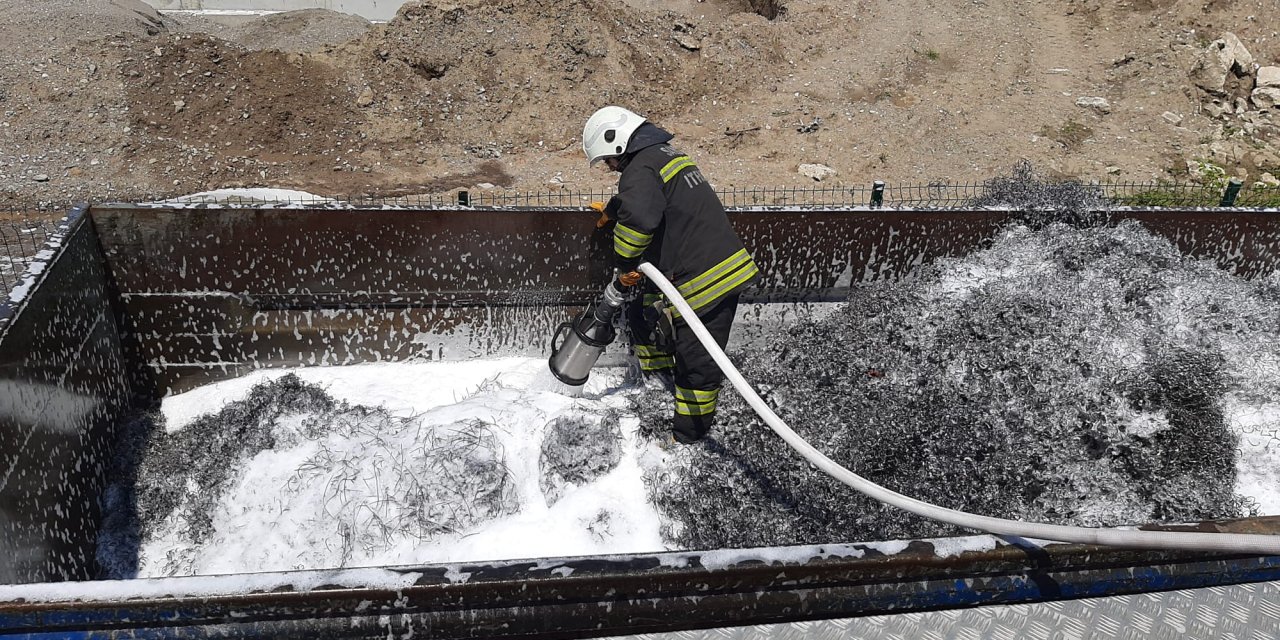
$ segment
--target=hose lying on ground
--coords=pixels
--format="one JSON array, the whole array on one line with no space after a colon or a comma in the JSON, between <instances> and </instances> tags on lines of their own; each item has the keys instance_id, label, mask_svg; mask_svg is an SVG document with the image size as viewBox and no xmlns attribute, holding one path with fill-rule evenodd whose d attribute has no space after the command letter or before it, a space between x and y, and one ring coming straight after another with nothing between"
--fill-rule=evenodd
<instances>
[{"instance_id":1,"label":"hose lying on ground","mask_svg":"<svg viewBox=\"0 0 1280 640\"><path fill-rule=\"evenodd\" d=\"M785 442L807 460L835 479L876 500L924 517L958 526L994 534L1075 543L1137 548L1209 551L1280 555L1280 536L1273 535L1135 530L1081 527L1023 522L974 514L938 506L897 493L855 474L824 455L797 434L768 407L719 347L676 288L651 263L641 263L639 269L654 282L675 306L729 380L748 403Z\"/></svg>"}]
</instances>

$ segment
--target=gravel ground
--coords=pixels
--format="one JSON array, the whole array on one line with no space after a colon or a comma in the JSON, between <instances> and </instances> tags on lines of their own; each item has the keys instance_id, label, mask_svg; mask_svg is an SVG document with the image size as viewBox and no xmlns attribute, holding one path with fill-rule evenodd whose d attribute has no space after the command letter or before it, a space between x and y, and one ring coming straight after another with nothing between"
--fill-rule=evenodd
<instances>
[{"instance_id":1,"label":"gravel ground","mask_svg":"<svg viewBox=\"0 0 1280 640\"><path fill-rule=\"evenodd\" d=\"M577 138L586 115L604 103L625 104L668 128L718 188L865 186L878 179L894 185L979 184L1025 158L1048 176L1133 182L1239 176L1251 184L1280 174L1280 110L1247 101L1254 76L1237 74L1216 94L1191 75L1228 33L1248 49L1251 66L1280 64L1274 1L1109 3L1098 0L939 2L916 0L748 2L744 0L585 0L509 3L419 1L408 3L384 26L328 11L286 12L234 27L160 14L139 0L0 0L0 204L149 199L223 188L273 186L338 197L432 194L500 187L522 192L591 192L614 187L616 176L585 168Z\"/></svg>"},{"instance_id":2,"label":"gravel ground","mask_svg":"<svg viewBox=\"0 0 1280 640\"><path fill-rule=\"evenodd\" d=\"M308 9L267 15L238 25L229 26L196 14L165 14L164 19L171 31L206 33L238 44L252 51L273 50L296 53L320 51L327 47L341 44L364 35L373 25L362 17L321 9Z\"/></svg>"}]
</instances>

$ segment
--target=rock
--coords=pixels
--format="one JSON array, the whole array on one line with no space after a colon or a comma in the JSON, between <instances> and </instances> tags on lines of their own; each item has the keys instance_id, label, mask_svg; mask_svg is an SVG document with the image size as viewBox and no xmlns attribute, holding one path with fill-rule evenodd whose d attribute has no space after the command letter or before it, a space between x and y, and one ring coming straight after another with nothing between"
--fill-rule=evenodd
<instances>
[{"instance_id":1,"label":"rock","mask_svg":"<svg viewBox=\"0 0 1280 640\"><path fill-rule=\"evenodd\" d=\"M829 177L837 175L837 172L831 167L821 164L807 164L799 164L798 172L802 175L810 178L816 181L821 181Z\"/></svg>"},{"instance_id":2,"label":"rock","mask_svg":"<svg viewBox=\"0 0 1280 640\"><path fill-rule=\"evenodd\" d=\"M1267 146L1260 149L1255 148L1252 153L1248 156L1253 163L1258 166L1276 166L1280 167L1280 149L1272 146Z\"/></svg>"},{"instance_id":3,"label":"rock","mask_svg":"<svg viewBox=\"0 0 1280 640\"><path fill-rule=\"evenodd\" d=\"M51 179L48 175L44 174L38 174L34 176L33 175L32 180L36 182L47 182Z\"/></svg>"},{"instance_id":4,"label":"rock","mask_svg":"<svg viewBox=\"0 0 1280 640\"><path fill-rule=\"evenodd\" d=\"M365 87L357 98L357 106L362 107L367 107L373 104L375 98L373 90L369 87Z\"/></svg>"},{"instance_id":5,"label":"rock","mask_svg":"<svg viewBox=\"0 0 1280 640\"><path fill-rule=\"evenodd\" d=\"M1275 176L1268 172L1263 172L1259 178L1258 182L1266 186L1280 186L1280 179L1277 179Z\"/></svg>"},{"instance_id":6,"label":"rock","mask_svg":"<svg viewBox=\"0 0 1280 640\"><path fill-rule=\"evenodd\" d=\"M1237 97L1234 102L1234 111L1238 114L1246 114L1249 110L1249 101L1243 97Z\"/></svg>"},{"instance_id":7,"label":"rock","mask_svg":"<svg viewBox=\"0 0 1280 640\"><path fill-rule=\"evenodd\" d=\"M1218 101L1214 101L1203 106L1204 113L1211 118L1219 118L1230 113L1230 107L1223 105Z\"/></svg>"},{"instance_id":8,"label":"rock","mask_svg":"<svg viewBox=\"0 0 1280 640\"><path fill-rule=\"evenodd\" d=\"M1076 105L1081 107L1093 109L1103 114L1110 113L1111 109L1111 105L1107 99L1100 97L1081 97L1076 100Z\"/></svg>"},{"instance_id":9,"label":"rock","mask_svg":"<svg viewBox=\"0 0 1280 640\"><path fill-rule=\"evenodd\" d=\"M1224 90L1228 74L1233 72L1242 76L1252 73L1253 58L1238 37L1231 33L1227 33L1220 39L1214 41L1198 54L1189 75L1194 83L1201 88L1212 93L1221 94Z\"/></svg>"},{"instance_id":10,"label":"rock","mask_svg":"<svg viewBox=\"0 0 1280 640\"><path fill-rule=\"evenodd\" d=\"M697 51L701 49L701 40L689 33L678 32L673 37L678 44L685 49L691 51Z\"/></svg>"},{"instance_id":11,"label":"rock","mask_svg":"<svg viewBox=\"0 0 1280 640\"><path fill-rule=\"evenodd\" d=\"M1107 166L1105 169L1106 173L1113 175L1117 175L1121 173L1121 168L1113 165L1114 166Z\"/></svg>"},{"instance_id":12,"label":"rock","mask_svg":"<svg viewBox=\"0 0 1280 640\"><path fill-rule=\"evenodd\" d=\"M1252 70L1254 62L1254 58L1239 38L1234 33L1226 32L1221 40L1223 49L1229 52L1234 62L1232 69L1237 71L1241 75L1248 75Z\"/></svg>"},{"instance_id":13,"label":"rock","mask_svg":"<svg viewBox=\"0 0 1280 640\"><path fill-rule=\"evenodd\" d=\"M1250 97L1251 101L1255 108L1262 109L1280 108L1280 87L1263 87L1254 90Z\"/></svg>"},{"instance_id":14,"label":"rock","mask_svg":"<svg viewBox=\"0 0 1280 640\"><path fill-rule=\"evenodd\" d=\"M1209 143L1210 158L1220 162L1222 164L1227 165L1234 164L1240 158L1244 157L1249 148L1236 139L1231 140L1220 140Z\"/></svg>"},{"instance_id":15,"label":"rock","mask_svg":"<svg viewBox=\"0 0 1280 640\"><path fill-rule=\"evenodd\" d=\"M173 102L174 108L174 112L177 113L182 112L185 108L186 104L184 100L177 100Z\"/></svg>"},{"instance_id":16,"label":"rock","mask_svg":"<svg viewBox=\"0 0 1280 640\"><path fill-rule=\"evenodd\" d=\"M1256 73L1256 87L1273 87L1280 88L1280 66L1265 66L1259 68Z\"/></svg>"},{"instance_id":17,"label":"rock","mask_svg":"<svg viewBox=\"0 0 1280 640\"><path fill-rule=\"evenodd\" d=\"M1185 160L1184 162L1187 174L1193 178L1197 178L1201 169L1201 165L1198 161L1192 160Z\"/></svg>"},{"instance_id":18,"label":"rock","mask_svg":"<svg viewBox=\"0 0 1280 640\"><path fill-rule=\"evenodd\" d=\"M1183 117L1180 115L1170 111L1164 111L1161 117L1167 122L1175 126L1180 126L1183 121Z\"/></svg>"}]
</instances>

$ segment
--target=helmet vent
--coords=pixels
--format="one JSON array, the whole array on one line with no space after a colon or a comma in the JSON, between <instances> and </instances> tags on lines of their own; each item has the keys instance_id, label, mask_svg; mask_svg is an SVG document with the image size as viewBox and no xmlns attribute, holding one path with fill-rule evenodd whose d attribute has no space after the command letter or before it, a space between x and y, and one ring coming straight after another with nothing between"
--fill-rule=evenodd
<instances>
[{"instance_id":1,"label":"helmet vent","mask_svg":"<svg viewBox=\"0 0 1280 640\"><path fill-rule=\"evenodd\" d=\"M604 140L611 143L615 140L616 136L616 129L610 129L604 132Z\"/></svg>"}]
</instances>

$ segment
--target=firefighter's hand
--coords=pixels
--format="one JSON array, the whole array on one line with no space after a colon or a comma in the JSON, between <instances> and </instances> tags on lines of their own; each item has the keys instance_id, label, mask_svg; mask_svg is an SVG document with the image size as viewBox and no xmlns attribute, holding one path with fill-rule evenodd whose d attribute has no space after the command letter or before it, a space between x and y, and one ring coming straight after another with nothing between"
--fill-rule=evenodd
<instances>
[{"instance_id":1,"label":"firefighter's hand","mask_svg":"<svg viewBox=\"0 0 1280 640\"><path fill-rule=\"evenodd\" d=\"M632 287L639 283L643 278L643 274L637 271L630 271L625 273L619 274L618 281L625 287Z\"/></svg>"},{"instance_id":2,"label":"firefighter's hand","mask_svg":"<svg viewBox=\"0 0 1280 640\"><path fill-rule=\"evenodd\" d=\"M596 229L603 228L610 220L610 219L606 211L606 203L597 201L590 203L589 207L599 213L600 215L596 222Z\"/></svg>"}]
</instances>

